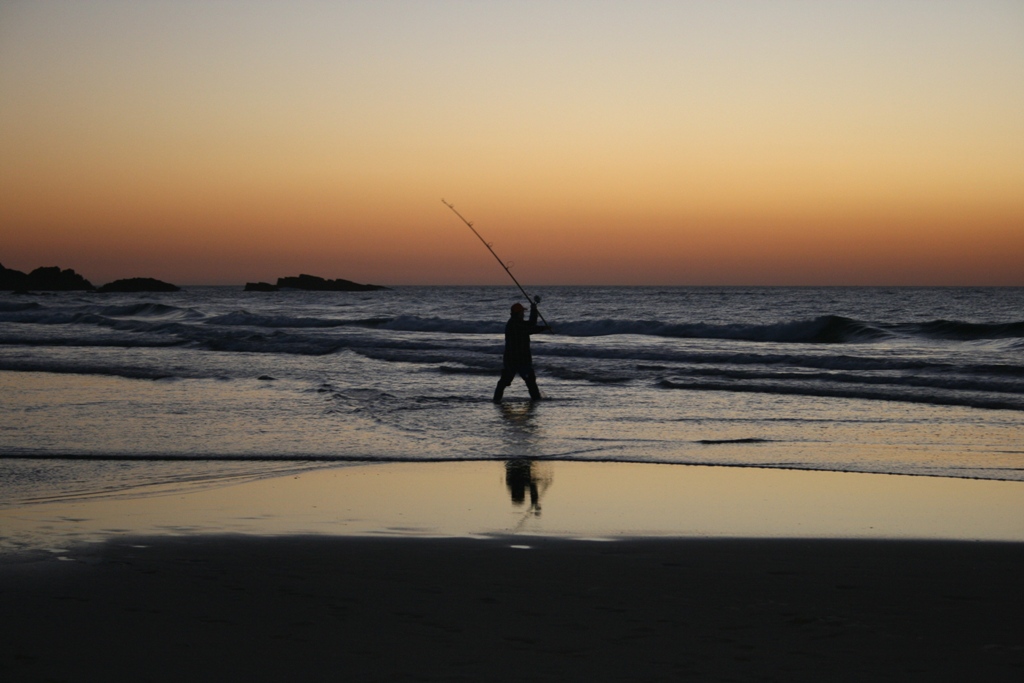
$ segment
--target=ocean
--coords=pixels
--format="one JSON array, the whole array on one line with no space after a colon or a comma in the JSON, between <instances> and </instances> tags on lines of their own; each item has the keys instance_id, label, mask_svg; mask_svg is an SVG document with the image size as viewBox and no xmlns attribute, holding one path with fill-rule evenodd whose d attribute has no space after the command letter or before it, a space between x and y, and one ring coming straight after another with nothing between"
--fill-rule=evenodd
<instances>
[{"instance_id":1,"label":"ocean","mask_svg":"<svg viewBox=\"0 0 1024 683\"><path fill-rule=\"evenodd\" d=\"M0 294L0 497L7 505L125 491L154 484L206 484L358 462L485 460L611 461L821 470L1024 481L1024 288L536 287L553 334L536 334L532 349L543 401L532 403L518 377L499 406L489 401L500 370L504 326L511 303L525 300L514 287L398 287L380 292L243 292L241 287L188 287L177 293L141 294Z\"/></svg>"}]
</instances>

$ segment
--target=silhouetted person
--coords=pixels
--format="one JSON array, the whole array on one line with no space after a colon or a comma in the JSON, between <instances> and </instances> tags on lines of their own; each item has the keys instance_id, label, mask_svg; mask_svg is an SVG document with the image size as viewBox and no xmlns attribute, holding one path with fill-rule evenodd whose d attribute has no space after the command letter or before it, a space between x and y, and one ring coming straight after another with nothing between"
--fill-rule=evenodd
<instances>
[{"instance_id":1,"label":"silhouetted person","mask_svg":"<svg viewBox=\"0 0 1024 683\"><path fill-rule=\"evenodd\" d=\"M536 379L532 364L532 357L530 345L530 335L551 329L549 327L537 325L539 297L535 297L535 301L530 303L530 318L524 321L524 308L519 302L511 306L511 316L505 326L505 348L503 358L503 370L495 390L493 400L496 404L501 402L505 388L511 385L516 373L523 378L527 386L532 400L541 400L541 395L536 383Z\"/></svg>"}]
</instances>

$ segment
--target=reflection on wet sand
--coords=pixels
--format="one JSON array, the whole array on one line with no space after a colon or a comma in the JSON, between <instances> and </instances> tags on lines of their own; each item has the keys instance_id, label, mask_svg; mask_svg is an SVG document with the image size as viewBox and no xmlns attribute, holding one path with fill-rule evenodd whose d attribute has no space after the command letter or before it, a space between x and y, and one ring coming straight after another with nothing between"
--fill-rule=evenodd
<instances>
[{"instance_id":1,"label":"reflection on wet sand","mask_svg":"<svg viewBox=\"0 0 1024 683\"><path fill-rule=\"evenodd\" d=\"M541 513L540 498L550 485L552 480L550 467L541 468L540 464L533 460L521 458L509 460L505 464L506 474L505 478L512 502L516 506L521 508L525 503L527 489L529 491L530 501L528 512L538 517Z\"/></svg>"}]
</instances>

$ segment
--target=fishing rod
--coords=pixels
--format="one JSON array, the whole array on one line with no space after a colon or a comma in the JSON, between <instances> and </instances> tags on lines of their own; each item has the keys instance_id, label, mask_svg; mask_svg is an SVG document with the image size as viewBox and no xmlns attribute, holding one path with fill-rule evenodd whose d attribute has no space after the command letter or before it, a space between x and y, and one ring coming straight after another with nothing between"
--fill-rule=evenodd
<instances>
[{"instance_id":1,"label":"fishing rod","mask_svg":"<svg viewBox=\"0 0 1024 683\"><path fill-rule=\"evenodd\" d=\"M459 217L472 231L481 241L507 273L528 301L539 303L539 296L536 300L530 296L511 272L509 267L500 258L493 249L490 243L485 240L475 228L472 223L459 213L452 204L449 203L442 198L441 201ZM542 322L550 329L550 326L538 309L538 314Z\"/></svg>"}]
</instances>

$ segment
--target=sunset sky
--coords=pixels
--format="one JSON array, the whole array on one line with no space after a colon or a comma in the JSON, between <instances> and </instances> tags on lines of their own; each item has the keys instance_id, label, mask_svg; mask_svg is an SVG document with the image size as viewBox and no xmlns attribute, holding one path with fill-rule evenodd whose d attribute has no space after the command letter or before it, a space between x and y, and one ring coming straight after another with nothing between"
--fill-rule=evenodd
<instances>
[{"instance_id":1,"label":"sunset sky","mask_svg":"<svg viewBox=\"0 0 1024 683\"><path fill-rule=\"evenodd\" d=\"M529 284L819 284L1024 285L1024 3L1019 0L690 1L215 1L0 0L0 264L25 271L45 264L74 269L97 284L124 277L151 276L179 284L233 284L304 273L382 284L498 284L508 279L472 233L440 201L452 202Z\"/></svg>"}]
</instances>

